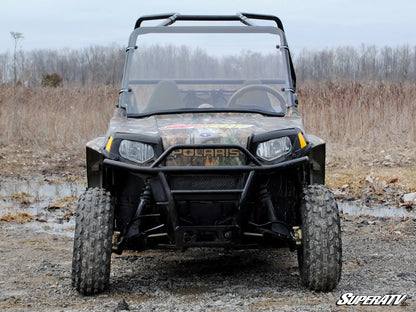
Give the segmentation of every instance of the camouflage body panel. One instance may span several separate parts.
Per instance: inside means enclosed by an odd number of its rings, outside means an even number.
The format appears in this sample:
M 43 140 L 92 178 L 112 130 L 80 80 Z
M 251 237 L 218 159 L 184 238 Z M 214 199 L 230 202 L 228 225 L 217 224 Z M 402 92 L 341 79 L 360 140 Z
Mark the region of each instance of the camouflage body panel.
M 116 132 L 123 133 L 139 133 L 143 135 L 161 137 L 163 144 L 163 149 L 166 150 L 173 146 L 184 144 L 197 145 L 222 144 L 238 146 L 247 148 L 247 143 L 250 136 L 288 128 L 298 128 L 304 132 L 301 118 L 296 115 L 282 117 L 271 117 L 256 113 L 238 113 L 234 112 L 214 113 L 192 113 L 157 115 L 137 119 L 120 116 L 113 117 L 110 123 L 108 137 Z M 242 165 L 246 163 L 246 156 L 238 148 L 231 148 L 176 149 L 169 155 L 165 164 L 167 166 L 185 166 Z

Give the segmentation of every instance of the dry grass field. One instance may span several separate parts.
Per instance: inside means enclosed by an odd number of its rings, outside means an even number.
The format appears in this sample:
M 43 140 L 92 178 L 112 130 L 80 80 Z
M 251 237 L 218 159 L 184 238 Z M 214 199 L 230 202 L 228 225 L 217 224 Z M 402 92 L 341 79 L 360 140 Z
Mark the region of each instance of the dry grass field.
M 2 86 L 0 90 L 0 123 L 2 131 L 0 135 L 2 144 L 18 144 L 22 146 L 44 149 L 78 149 L 82 151 L 87 140 L 105 132 L 118 99 L 118 91 L 116 87 L 100 86 L 76 87 L 60 87 L 56 88 L 48 87 L 25 88 L 21 86 L 16 87 Z
M 366 197 L 365 192 L 382 199 L 388 197 L 395 203 L 400 203 L 400 195 L 406 192 L 416 191 L 416 84 L 410 82 L 400 83 L 389 83 L 377 82 L 359 83 L 345 82 L 341 83 L 314 84 L 310 83 L 302 84 L 298 89 L 300 108 L 307 130 L 327 140 L 327 170 L 326 179 L 327 185 L 334 189 L 338 189 L 358 198 Z
M 334 189 L 347 189 L 354 194 L 361 192 L 369 181 L 375 182 L 373 188 L 376 192 L 378 184 L 381 193 L 386 184 L 409 191 L 416 191 L 416 87 L 414 83 L 392 83 L 372 82 L 366 83 L 340 82 L 323 84 L 313 83 L 303 83 L 298 88 L 300 107 L 307 131 L 323 138 L 328 141 L 327 184 Z M 104 86 L 66 87 L 55 88 L 47 87 L 26 88 L 22 86 L 12 87 L 2 85 L 0 89 L 0 159 L 2 163 L 0 174 L 11 174 L 15 171 L 24 170 L 37 170 L 41 164 L 55 161 L 60 163 L 53 168 L 60 170 L 74 161 L 80 173 L 82 169 L 85 142 L 100 134 L 104 134 L 118 99 L 118 87 Z M 22 159 L 23 165 L 16 158 Z

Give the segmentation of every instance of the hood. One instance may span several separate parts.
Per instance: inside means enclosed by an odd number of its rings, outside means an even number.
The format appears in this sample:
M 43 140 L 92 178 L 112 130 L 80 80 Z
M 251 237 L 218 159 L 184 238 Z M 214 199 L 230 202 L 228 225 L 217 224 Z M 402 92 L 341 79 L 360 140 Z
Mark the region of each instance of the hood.
M 109 133 L 119 132 L 130 133 L 138 133 L 150 136 L 157 136 L 161 138 L 165 150 L 171 146 L 179 144 L 232 144 L 247 147 L 247 142 L 249 137 L 254 134 L 260 134 L 281 129 L 297 127 L 303 131 L 303 125 L 300 117 L 272 117 L 254 113 L 187 113 L 185 114 L 178 114 L 158 115 L 142 118 L 113 117 L 110 123 Z

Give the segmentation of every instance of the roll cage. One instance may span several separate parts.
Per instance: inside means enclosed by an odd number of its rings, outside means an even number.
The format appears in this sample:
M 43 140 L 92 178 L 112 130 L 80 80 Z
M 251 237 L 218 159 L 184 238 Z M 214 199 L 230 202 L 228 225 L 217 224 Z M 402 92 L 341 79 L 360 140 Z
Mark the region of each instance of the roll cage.
M 275 16 L 271 15 L 258 14 L 246 13 L 238 13 L 234 15 L 183 15 L 179 13 L 165 13 L 167 14 L 149 15 L 143 16 L 136 20 L 134 29 L 141 28 L 143 22 L 149 21 L 164 20 L 157 26 L 169 26 L 173 24 L 178 21 L 236 21 L 240 22 L 244 25 L 249 26 L 256 26 L 255 20 L 262 21 L 271 21 L 275 23 L 277 28 L 284 32 L 283 24 L 279 18 Z M 290 65 L 290 71 L 292 79 L 293 89 L 296 90 L 296 76 L 291 56 L 288 50 Z M 285 36 L 284 35 L 285 48 L 289 48 Z
M 129 117 L 141 117 L 149 115 L 182 112 L 197 112 L 200 108 L 198 102 L 210 104 L 209 111 L 243 111 L 247 112 L 256 111 L 256 107 L 236 105 L 228 107 L 228 100 L 232 94 L 241 88 L 249 84 L 267 84 L 272 85 L 285 97 L 286 107 L 297 106 L 296 93 L 296 79 L 293 64 L 281 21 L 275 16 L 241 13 L 234 15 L 219 16 L 215 15 L 183 15 L 175 13 L 159 15 L 151 15 L 142 17 L 137 20 L 134 31 L 130 34 L 122 85 L 118 107 L 125 108 Z M 166 67 L 165 63 L 153 64 L 155 59 L 154 55 L 165 54 L 171 49 L 170 42 L 161 49 L 158 45 L 149 47 L 149 40 L 156 40 L 155 43 L 174 38 L 178 39 L 175 49 L 185 48 L 181 44 L 182 39 L 188 40 L 186 34 L 197 41 L 211 38 L 206 42 L 219 52 L 211 51 L 211 53 L 222 53 L 220 49 L 221 45 L 212 45 L 214 37 L 221 40 L 227 37 L 230 43 L 236 38 L 237 42 L 241 42 L 240 53 L 249 52 L 244 57 L 251 54 L 251 48 L 268 42 L 263 51 L 273 48 L 280 51 L 280 56 L 271 58 L 266 74 L 262 78 L 251 66 L 251 60 L 237 59 L 242 56 L 235 54 L 235 59 L 230 62 L 226 57 L 215 54 L 211 56 L 203 55 L 218 63 L 209 69 L 202 70 L 198 73 L 195 69 L 199 69 L 195 55 L 198 49 L 185 51 L 185 55 L 191 53 L 186 60 L 179 58 L 177 52 L 163 59 L 173 61 L 173 67 Z M 163 99 L 159 99 L 160 110 L 148 104 L 151 92 L 161 89 L 156 86 L 163 80 L 167 80 L 176 85 L 171 87 L 171 96 L 168 91 Z M 284 116 L 285 107 L 282 112 L 274 102 L 272 110 L 269 104 L 262 106 L 259 112 L 268 115 Z M 169 101 L 166 107 L 163 102 L 168 95 L 173 99 L 182 99 L 175 101 Z M 271 21 L 271 23 L 256 25 L 256 21 Z M 262 54 L 263 64 L 270 55 Z M 144 26 L 144 22 L 161 21 L 159 24 L 151 23 Z M 272 40 L 275 35 L 279 37 L 278 43 Z M 232 44 L 224 44 L 225 49 L 230 48 Z M 258 36 L 263 39 L 259 41 L 252 36 Z M 180 25 L 174 24 L 179 21 L 186 21 Z M 154 71 L 158 66 L 162 66 L 159 71 Z M 185 68 L 189 71 L 182 71 L 177 68 Z M 188 20 L 197 24 L 187 24 Z M 272 68 L 276 68 L 278 72 L 272 72 Z M 145 97 L 137 95 L 145 92 Z M 233 62 L 239 62 L 234 68 Z M 236 22 L 230 26 L 229 21 Z M 153 72 L 148 72 L 150 67 Z M 143 39 L 145 42 L 143 51 Z M 178 86 L 189 86 L 183 88 Z

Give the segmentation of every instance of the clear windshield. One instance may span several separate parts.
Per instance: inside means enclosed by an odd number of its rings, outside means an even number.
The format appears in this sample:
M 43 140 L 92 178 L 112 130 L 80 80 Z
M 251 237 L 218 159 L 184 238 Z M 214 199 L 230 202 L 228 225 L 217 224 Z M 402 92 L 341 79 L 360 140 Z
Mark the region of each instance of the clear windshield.
M 284 51 L 278 47 L 282 44 L 279 35 L 267 33 L 169 33 L 151 33 L 141 34 L 137 37 L 136 48 L 131 51 L 128 58 L 121 97 L 121 106 L 126 107 L 128 114 L 146 114 L 179 111 L 209 110 L 234 111 L 256 111 L 275 114 L 284 114 L 287 106 L 286 94 L 282 91 L 288 87 L 288 74 Z

